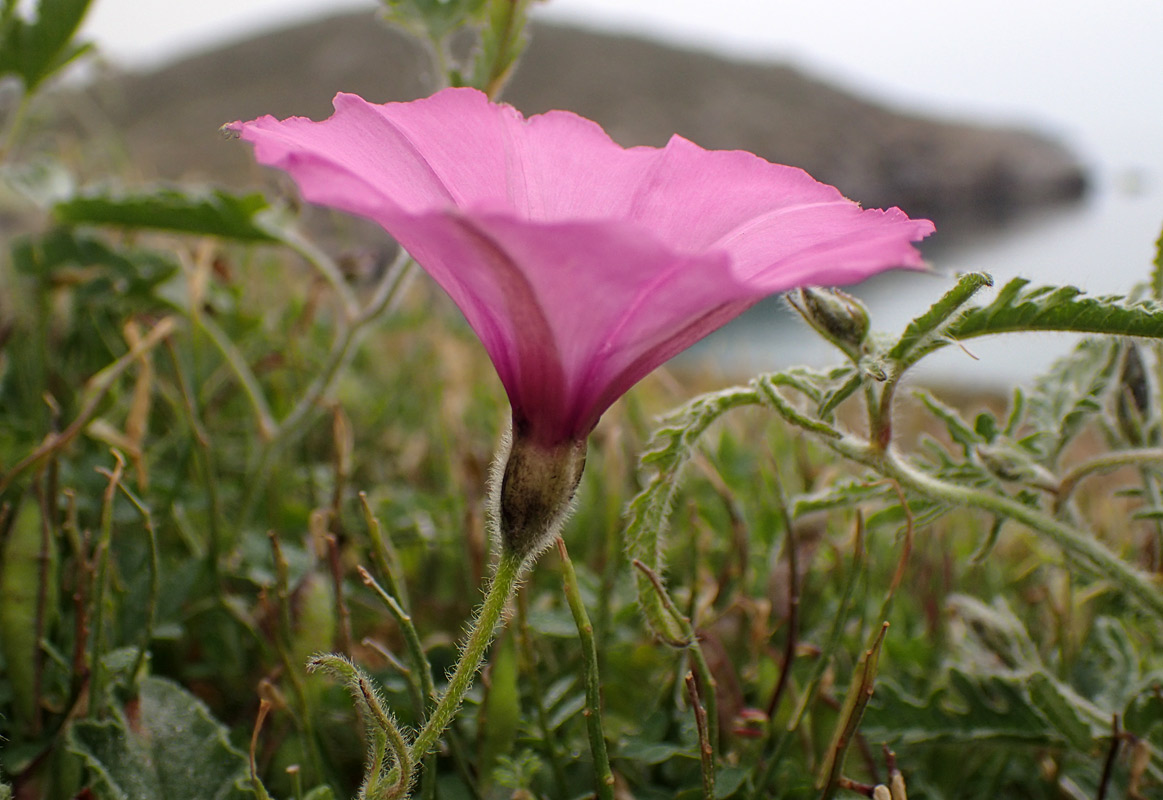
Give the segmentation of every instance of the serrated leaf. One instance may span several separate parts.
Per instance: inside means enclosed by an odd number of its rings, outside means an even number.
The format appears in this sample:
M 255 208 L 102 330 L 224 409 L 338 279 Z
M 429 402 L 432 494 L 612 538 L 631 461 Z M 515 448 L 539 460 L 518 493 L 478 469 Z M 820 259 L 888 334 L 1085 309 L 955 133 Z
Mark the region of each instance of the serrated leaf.
M 657 573 L 662 571 L 662 545 L 673 504 L 679 488 L 681 473 L 700 437 L 714 421 L 733 408 L 758 403 L 758 394 L 753 387 L 737 387 L 696 398 L 665 419 L 646 447 L 639 466 L 640 472 L 649 475 L 643 482 L 644 488 L 630 503 L 630 517 L 625 533 L 626 550 L 629 558 L 639 560 Z M 682 641 L 683 635 L 663 605 L 651 581 L 639 571 L 636 578 L 640 608 L 654 631 L 667 640 L 676 643 Z
M 1054 730 L 1059 734 L 1073 747 L 1082 752 L 1088 752 L 1098 731 L 1094 730 L 1091 720 L 1082 708 L 1085 702 L 1066 687 L 1042 672 L 1035 672 L 1029 676 L 1026 684 L 1032 704 L 1043 716 Z
M 1090 674 L 1092 687 L 1086 694 L 1107 707 L 1114 709 L 1126 705 L 1139 689 L 1143 680 L 1140 659 L 1130 634 L 1122 621 L 1113 617 L 1104 616 L 1096 619 L 1086 640 L 1084 655 Z
M 1059 746 L 1064 740 L 1031 703 L 1025 691 L 1026 676 L 1021 674 L 995 675 L 972 674 L 952 667 L 928 696 L 914 697 L 905 692 L 890 680 L 881 680 L 864 719 L 863 734 L 871 740 L 902 744 L 958 744 L 978 746 L 1005 745 Z
M 895 496 L 893 488 L 882 481 L 871 483 L 864 481 L 852 481 L 850 482 L 839 482 L 828 489 L 813 493 L 794 497 L 789 505 L 794 519 L 815 512 L 851 507 Z
M 1120 296 L 1086 297 L 1081 290 L 1071 286 L 1047 286 L 1027 288 L 1028 280 L 1017 278 L 1006 285 L 990 305 L 969 310 L 952 322 L 946 331 L 952 338 L 963 339 L 990 334 L 1021 331 L 1067 331 L 1084 333 L 1163 338 L 1163 305 L 1157 302 L 1131 302 Z
M 99 797 L 115 800 L 245 800 L 254 794 L 241 786 L 248 773 L 246 756 L 230 744 L 226 730 L 211 714 L 202 702 L 175 683 L 155 677 L 148 677 L 141 681 L 139 699 L 127 709 L 116 709 L 112 717 L 102 720 L 82 720 L 72 724 L 67 736 L 67 748 L 83 760 Z
M 912 394 L 939 420 L 943 423 L 952 441 L 962 446 L 964 454 L 968 454 L 976 446 L 985 442 L 979 432 L 965 421 L 957 410 L 947 405 L 925 390 L 917 390 Z
M 257 221 L 257 215 L 270 207 L 267 201 L 261 194 L 236 195 L 220 190 L 200 192 L 164 188 L 142 193 L 81 195 L 56 204 L 53 208 L 54 216 L 63 223 L 75 225 L 100 225 L 157 230 L 199 235 L 207 235 L 250 242 L 271 243 L 280 241 Z
M 995 669 L 999 663 L 1007 670 L 1020 671 L 1041 668 L 1041 662 L 1036 646 L 1026 627 L 1003 599 L 999 597 L 990 605 L 968 595 L 954 594 L 947 601 L 953 622 L 965 628 L 961 636 L 954 636 L 954 644 L 961 663 L 977 663 L 984 669 Z
M 1028 400 L 1025 421 L 1034 428 L 1034 433 L 1023 438 L 1022 443 L 1025 449 L 1037 454 L 1044 464 L 1052 467 L 1063 450 L 1094 416 L 1103 410 L 1102 399 L 1113 385 L 1113 377 L 1120 361 L 1120 344 L 1117 340 L 1090 338 L 1079 343 L 1070 355 L 1055 362 L 1047 374 L 1035 381 L 1035 388 Z
M 866 376 L 861 372 L 854 370 L 852 375 L 841 385 L 837 388 L 824 393 L 822 400 L 818 405 L 817 414 L 823 420 L 831 420 L 834 410 L 842 403 L 856 392 L 864 383 Z
M 44 80 L 89 49 L 87 45 L 73 44 L 73 39 L 89 7 L 91 0 L 40 0 L 32 17 L 26 18 L 17 15 L 7 16 L 0 25 L 0 75 L 9 74 L 19 76 L 24 83 L 25 91 L 31 95 Z
M 915 360 L 908 357 L 918 348 L 923 349 L 926 344 L 954 314 L 982 288 L 993 285 L 992 277 L 984 273 L 967 273 L 959 278 L 958 283 L 924 313 L 910 322 L 906 327 L 900 338 L 889 352 L 888 357 L 894 360 Z

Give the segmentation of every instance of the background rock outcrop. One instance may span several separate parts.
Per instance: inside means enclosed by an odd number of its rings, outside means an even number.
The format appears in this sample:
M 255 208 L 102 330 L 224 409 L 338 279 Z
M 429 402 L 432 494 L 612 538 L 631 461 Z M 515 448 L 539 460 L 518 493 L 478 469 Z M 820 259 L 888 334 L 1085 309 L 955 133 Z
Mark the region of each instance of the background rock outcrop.
M 899 205 L 913 216 L 930 216 L 946 230 L 1002 221 L 1026 208 L 1072 200 L 1082 194 L 1086 177 L 1074 156 L 1059 144 L 1032 131 L 926 118 L 877 105 L 787 66 L 736 61 L 634 38 L 541 24 L 533 26 L 531 43 L 504 97 L 527 114 L 564 107 L 600 122 L 619 143 L 660 145 L 676 132 L 708 148 L 745 148 L 773 161 L 800 166 L 868 206 Z M 221 140 L 216 130 L 224 122 L 264 115 L 326 117 L 335 91 L 351 91 L 374 101 L 411 99 L 428 93 L 432 83 L 428 63 L 416 44 L 367 13 L 341 16 L 268 34 L 181 61 L 149 73 L 119 75 L 94 87 L 83 124 L 91 125 L 94 116 L 119 136 L 141 177 L 189 178 L 243 185 L 270 178 L 254 166 L 247 147 Z

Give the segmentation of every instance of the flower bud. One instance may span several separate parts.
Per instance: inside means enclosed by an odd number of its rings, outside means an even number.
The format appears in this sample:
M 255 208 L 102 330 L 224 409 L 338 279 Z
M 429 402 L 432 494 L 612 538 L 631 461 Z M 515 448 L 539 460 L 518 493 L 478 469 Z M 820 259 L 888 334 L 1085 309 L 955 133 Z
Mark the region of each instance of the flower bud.
M 501 545 L 506 549 L 528 559 L 540 554 L 558 535 L 572 507 L 572 502 L 584 468 L 587 449 L 586 440 L 569 441 L 547 446 L 538 443 L 518 431 L 513 432 L 506 455 L 503 448 L 493 480 L 495 498 L 492 507 L 494 519 L 499 528 Z M 497 473 L 503 461 L 503 469 L 497 490 Z
M 796 290 L 788 295 L 789 301 L 811 326 L 847 353 L 852 354 L 858 352 L 866 337 L 870 326 L 868 312 L 862 303 L 854 297 L 838 289 L 804 287 Z

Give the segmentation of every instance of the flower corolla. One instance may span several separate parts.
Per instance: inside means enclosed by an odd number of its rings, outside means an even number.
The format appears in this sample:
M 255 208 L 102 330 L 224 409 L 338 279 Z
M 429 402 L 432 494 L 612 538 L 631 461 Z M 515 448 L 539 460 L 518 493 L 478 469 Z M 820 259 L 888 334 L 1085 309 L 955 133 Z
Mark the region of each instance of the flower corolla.
M 514 430 L 546 446 L 585 438 L 611 404 L 647 373 L 767 296 L 798 286 L 849 284 L 891 267 L 922 267 L 922 259 L 912 244 L 934 230 L 929 220 L 912 220 L 898 209 L 866 210 L 797 168 L 773 164 L 744 151 L 709 151 L 675 135 L 664 148 L 618 146 L 597 124 L 569 112 L 555 111 L 526 118 L 509 105 L 492 103 L 477 90 L 453 88 L 414 102 L 373 104 L 348 93 L 335 97 L 335 114 L 324 122 L 266 117 L 229 126 L 254 145 L 257 160 L 288 172 L 308 201 L 364 216 L 381 224 L 452 298 L 487 350 L 512 404 Z
M 257 161 L 287 171 L 309 202 L 340 209 L 378 222 L 452 298 L 488 352 L 511 403 L 514 456 L 523 463 L 558 461 L 557 474 L 526 503 L 508 503 L 518 518 L 562 503 L 543 494 L 564 492 L 567 506 L 583 464 L 585 439 L 611 404 L 652 370 L 769 295 L 800 286 L 850 284 L 891 267 L 923 267 L 914 244 L 934 230 L 930 221 L 909 219 L 900 209 L 866 210 L 798 168 L 770 163 L 744 151 L 708 151 L 677 135 L 664 147 L 620 147 L 594 122 L 563 110 L 527 117 L 473 89 L 452 88 L 413 102 L 373 104 L 351 94 L 336 95 L 333 115 L 326 120 L 260 118 L 226 126 L 254 144 Z M 506 473 L 505 484 L 521 483 Z

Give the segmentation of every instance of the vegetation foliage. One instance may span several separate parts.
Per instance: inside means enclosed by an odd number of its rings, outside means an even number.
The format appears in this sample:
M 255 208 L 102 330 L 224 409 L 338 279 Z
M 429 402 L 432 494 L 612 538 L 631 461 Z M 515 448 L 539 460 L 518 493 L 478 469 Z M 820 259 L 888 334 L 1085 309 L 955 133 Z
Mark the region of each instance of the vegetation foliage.
M 66 162 L 39 151 L 25 112 L 48 77 L 85 50 L 73 38 L 87 2 L 45 0 L 26 18 L 8 1 L 0 14 L 0 71 L 21 79 L 23 97 L 7 118 L 0 202 L 28 225 L 5 232 L 0 282 L 0 798 L 276 798 L 393 797 L 408 789 L 435 798 L 786 798 L 846 796 L 945 798 L 1149 798 L 1163 792 L 1163 405 L 1163 241 L 1149 281 L 1134 297 L 1086 297 L 1075 289 L 1013 281 L 982 301 L 990 277 L 969 273 L 896 338 L 868 335 L 859 307 L 841 295 L 814 290 L 789 299 L 839 350 L 833 370 L 792 369 L 697 397 L 654 421 L 681 397 L 666 380 L 649 380 L 608 416 L 594 436 L 577 512 L 560 547 L 531 576 L 441 750 L 413 765 L 396 734 L 420 727 L 440 692 L 489 566 L 481 493 L 505 408 L 478 345 L 401 255 L 323 252 L 274 199 L 187 188 L 73 189 Z M 1029 388 L 972 412 L 922 390 L 900 391 L 907 371 L 933 351 L 984 335 L 1070 330 L 1091 335 Z M 427 40 L 443 75 L 498 92 L 520 51 L 526 2 L 386 0 L 385 16 Z M 476 48 L 453 60 L 452 36 L 475 31 Z M 904 417 L 924 418 L 920 433 L 898 430 Z

